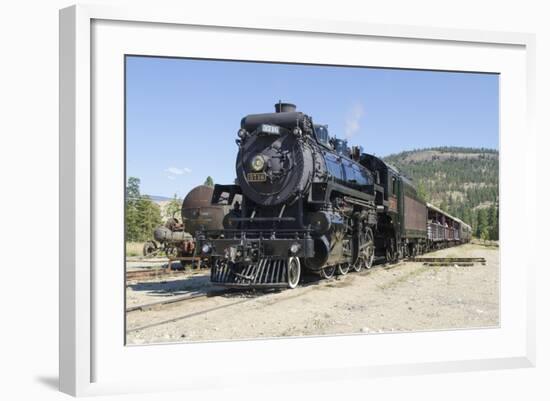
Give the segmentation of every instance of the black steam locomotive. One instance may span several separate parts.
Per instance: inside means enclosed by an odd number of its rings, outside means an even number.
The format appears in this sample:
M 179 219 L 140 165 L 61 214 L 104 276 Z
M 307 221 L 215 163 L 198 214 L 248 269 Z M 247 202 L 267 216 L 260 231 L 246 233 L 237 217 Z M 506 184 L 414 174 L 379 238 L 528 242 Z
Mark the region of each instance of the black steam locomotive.
M 303 272 L 307 270 L 328 278 L 336 273 L 343 274 L 372 267 L 375 257 L 380 256 L 391 262 L 406 256 L 424 252 L 431 248 L 466 242 L 469 226 L 425 202 L 418 195 L 412 183 L 395 169 L 373 155 L 362 153 L 359 147 L 349 149 L 345 140 L 330 137 L 326 126 L 315 124 L 310 116 L 296 110 L 294 105 L 287 103 L 277 103 L 275 113 L 248 115 L 242 119 L 237 141 L 239 148 L 236 164 L 236 185 L 215 185 L 212 204 L 234 204 L 233 208 L 225 217 L 222 232 L 203 231 L 197 236 L 201 252 L 211 258 L 211 280 L 214 284 L 239 287 L 297 287 Z M 242 195 L 242 202 L 234 202 L 236 195 Z

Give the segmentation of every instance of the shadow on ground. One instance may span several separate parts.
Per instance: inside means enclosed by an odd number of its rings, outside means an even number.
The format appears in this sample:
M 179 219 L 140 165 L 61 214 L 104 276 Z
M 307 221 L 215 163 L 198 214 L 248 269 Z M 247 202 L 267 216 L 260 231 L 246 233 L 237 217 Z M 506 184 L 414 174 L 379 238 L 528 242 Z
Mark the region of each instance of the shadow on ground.
M 127 285 L 134 291 L 141 291 L 156 295 L 174 296 L 194 290 L 199 290 L 211 288 L 208 274 L 203 275 L 194 275 L 180 280 L 149 282 L 143 282 Z

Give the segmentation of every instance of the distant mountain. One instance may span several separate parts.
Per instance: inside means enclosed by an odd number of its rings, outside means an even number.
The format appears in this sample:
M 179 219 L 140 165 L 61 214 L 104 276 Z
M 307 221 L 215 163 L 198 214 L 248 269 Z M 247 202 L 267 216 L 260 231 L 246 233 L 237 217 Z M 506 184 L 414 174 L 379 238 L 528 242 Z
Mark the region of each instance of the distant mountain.
M 179 209 L 181 208 L 181 204 L 182 200 L 181 199 L 177 199 L 179 203 L 179 207 L 177 208 L 176 215 L 174 216 L 174 208 L 171 204 L 175 197 L 171 197 L 152 195 L 144 195 L 149 197 L 160 209 L 161 217 L 163 221 L 165 221 L 173 216 L 179 218 Z
M 439 147 L 401 152 L 382 158 L 387 162 L 399 169 L 402 173 L 411 178 L 418 190 L 428 202 L 432 203 L 465 221 L 476 229 L 480 218 L 484 226 L 486 219 L 493 225 L 492 229 L 498 230 L 498 226 L 495 222 L 498 211 L 499 154 L 497 150 L 481 148 Z
M 153 195 L 145 195 L 143 196 L 148 196 L 152 201 L 156 202 L 160 202 L 169 201 L 173 199 L 173 197 L 169 197 Z

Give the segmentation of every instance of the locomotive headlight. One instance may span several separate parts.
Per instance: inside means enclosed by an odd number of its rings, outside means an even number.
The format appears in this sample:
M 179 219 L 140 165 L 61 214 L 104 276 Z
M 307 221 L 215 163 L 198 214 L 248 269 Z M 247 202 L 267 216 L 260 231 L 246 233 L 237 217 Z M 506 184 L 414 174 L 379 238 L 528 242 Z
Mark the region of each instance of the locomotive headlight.
M 210 253 L 211 249 L 212 249 L 210 245 L 208 244 L 204 244 L 201 249 L 203 254 L 207 254 Z
M 293 254 L 295 254 L 299 251 L 300 247 L 300 245 L 296 243 L 292 244 L 290 248 L 290 252 Z
M 243 139 L 247 136 L 247 132 L 246 130 L 241 128 L 240 130 L 239 128 L 238 134 L 237 132 L 239 138 Z
M 296 136 L 301 136 L 302 132 L 302 131 L 299 127 L 295 127 L 292 132 Z
M 252 160 L 251 165 L 252 169 L 257 172 L 262 171 L 265 165 L 265 161 L 262 155 L 256 155 Z

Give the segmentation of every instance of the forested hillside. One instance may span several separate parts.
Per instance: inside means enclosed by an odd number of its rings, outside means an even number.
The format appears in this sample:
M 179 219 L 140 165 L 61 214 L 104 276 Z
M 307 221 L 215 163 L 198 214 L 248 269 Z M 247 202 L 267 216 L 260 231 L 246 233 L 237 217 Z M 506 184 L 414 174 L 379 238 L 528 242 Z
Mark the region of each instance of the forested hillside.
M 473 228 L 475 236 L 485 239 L 498 239 L 498 196 L 499 156 L 498 151 L 490 149 L 478 148 L 442 147 L 403 152 L 385 157 L 385 161 L 396 167 L 404 174 L 413 180 L 420 194 L 429 202 L 470 224 Z

